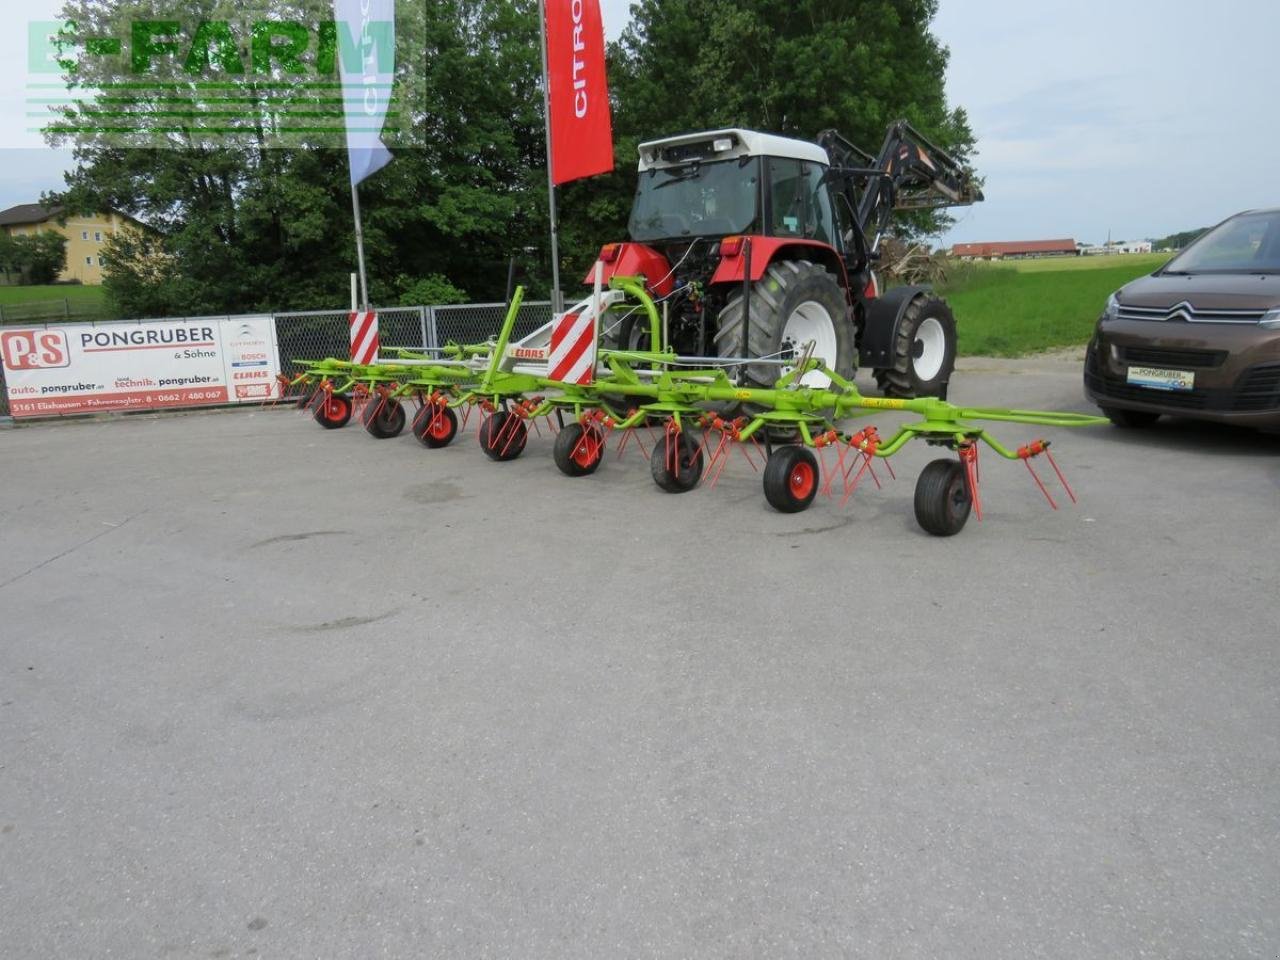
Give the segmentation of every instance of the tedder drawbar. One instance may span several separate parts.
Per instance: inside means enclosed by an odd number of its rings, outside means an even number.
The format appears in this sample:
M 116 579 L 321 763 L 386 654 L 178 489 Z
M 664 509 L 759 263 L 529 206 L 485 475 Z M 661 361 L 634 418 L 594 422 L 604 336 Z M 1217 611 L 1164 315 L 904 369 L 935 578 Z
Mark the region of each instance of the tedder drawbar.
M 978 454 L 982 444 L 1005 459 L 1023 462 L 1052 507 L 1058 506 L 1031 462 L 1043 456 L 1072 502 L 1076 499 L 1043 439 L 1015 447 L 1004 446 L 974 421 L 1002 421 L 1056 427 L 1103 424 L 1103 418 L 1071 413 L 960 407 L 936 398 L 872 398 L 862 396 L 853 383 L 813 355 L 811 343 L 786 359 L 682 357 L 672 351 L 598 350 L 602 330 L 640 313 L 651 330 L 651 343 L 664 344 L 663 319 L 642 278 L 612 277 L 605 288 L 598 267 L 594 294 L 517 344 L 510 341 L 524 290 L 516 288 L 497 338 L 481 345 L 448 345 L 436 353 L 403 350 L 365 366 L 342 360 L 298 361 L 304 371 L 286 385 L 306 387 L 300 399 L 324 428 L 342 427 L 357 412 L 369 433 L 381 439 L 399 435 L 407 424 L 406 399 L 416 402 L 411 431 L 429 449 L 447 446 L 478 410 L 480 447 L 492 461 L 511 461 L 525 450 L 530 425 L 545 417 L 555 436 L 554 459 L 562 473 L 576 478 L 592 474 L 604 459 L 609 434 L 617 432 L 619 456 L 632 435 L 649 459 L 653 480 L 670 493 L 688 492 L 704 480 L 713 487 L 733 450 L 738 448 L 758 471 L 757 456 L 763 461 L 764 497 L 779 512 L 806 510 L 819 493 L 847 501 L 865 476 L 877 482 L 875 460 L 886 461 L 915 438 L 952 451 L 956 456 L 935 459 L 924 468 L 915 487 L 914 512 L 921 527 L 932 535 L 949 536 L 961 531 L 973 511 L 981 519 Z M 873 425 L 850 431 L 839 426 L 859 410 L 912 412 L 921 417 L 883 438 Z M 758 387 L 761 366 L 774 366 L 770 388 Z M 814 370 L 830 381 L 820 388 L 802 382 Z

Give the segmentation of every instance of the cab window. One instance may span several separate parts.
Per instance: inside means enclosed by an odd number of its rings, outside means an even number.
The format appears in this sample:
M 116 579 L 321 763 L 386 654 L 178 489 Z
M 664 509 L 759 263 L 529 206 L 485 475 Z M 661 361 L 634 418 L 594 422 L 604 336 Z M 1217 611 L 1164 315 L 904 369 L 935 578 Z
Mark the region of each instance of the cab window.
M 834 217 L 829 192 L 823 182 L 824 167 L 819 164 L 791 159 L 769 158 L 769 179 L 771 199 L 771 233 L 775 236 L 792 236 L 832 243 L 835 236 Z

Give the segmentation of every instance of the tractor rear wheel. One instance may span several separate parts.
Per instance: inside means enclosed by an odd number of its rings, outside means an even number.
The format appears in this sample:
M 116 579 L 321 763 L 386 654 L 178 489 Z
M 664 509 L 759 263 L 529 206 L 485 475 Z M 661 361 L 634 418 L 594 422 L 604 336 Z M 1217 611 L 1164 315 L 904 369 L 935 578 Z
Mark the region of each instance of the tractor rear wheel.
M 805 260 L 782 260 L 771 263 L 762 278 L 751 286 L 748 353 L 749 357 L 802 357 L 808 342 L 813 342 L 812 358 L 820 359 L 841 376 L 852 379 L 855 369 L 854 332 L 847 297 L 838 277 L 821 265 Z M 719 316 L 715 340 L 717 357 L 741 357 L 744 299 L 740 287 L 731 294 Z M 769 388 L 792 368 L 760 364 L 746 367 L 746 387 Z M 802 378 L 801 385 L 822 388 L 831 385 L 829 376 L 813 370 Z
M 406 415 L 404 407 L 399 401 L 389 398 L 382 400 L 372 399 L 368 401 L 362 415 L 362 420 L 367 431 L 377 439 L 388 439 L 398 436 L 404 429 L 406 422 Z
M 926 532 L 935 536 L 951 536 L 960 532 L 968 520 L 972 506 L 972 498 L 968 485 L 964 466 L 960 461 L 943 458 L 930 462 L 921 473 L 914 492 L 914 510 L 917 521 Z
M 953 372 L 956 355 L 956 326 L 954 316 L 948 304 L 940 298 L 920 295 L 910 303 L 902 316 L 894 342 L 892 367 L 873 370 L 877 385 L 885 396 L 909 399 L 928 396 L 942 396 Z
M 808 509 L 817 494 L 819 482 L 818 458 L 807 448 L 796 444 L 775 448 L 767 463 L 763 478 L 766 499 L 777 510 L 784 513 L 795 513 Z

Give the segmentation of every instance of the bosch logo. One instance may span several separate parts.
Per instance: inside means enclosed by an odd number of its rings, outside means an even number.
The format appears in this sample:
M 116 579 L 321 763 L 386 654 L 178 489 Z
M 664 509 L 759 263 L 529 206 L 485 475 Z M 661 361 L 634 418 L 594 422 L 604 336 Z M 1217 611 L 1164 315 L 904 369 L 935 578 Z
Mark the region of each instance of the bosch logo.
M 39 331 L 17 331 L 0 334 L 0 353 L 5 367 L 13 371 L 58 368 L 70 366 L 69 350 L 65 334 L 56 330 Z

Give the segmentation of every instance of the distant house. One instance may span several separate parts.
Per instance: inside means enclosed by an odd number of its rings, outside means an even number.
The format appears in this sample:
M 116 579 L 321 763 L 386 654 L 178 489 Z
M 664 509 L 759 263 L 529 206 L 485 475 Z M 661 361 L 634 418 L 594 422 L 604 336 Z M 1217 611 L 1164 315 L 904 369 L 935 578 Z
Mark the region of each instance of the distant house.
M 15 206 L 0 212 L 0 229 L 12 237 L 49 231 L 60 233 L 67 238 L 67 261 L 58 279 L 63 282 L 76 281 L 90 285 L 101 284 L 103 280 L 104 245 L 108 237 L 128 228 L 149 229 L 138 221 L 126 215 L 114 211 L 84 215 L 69 214 L 62 207 L 47 207 L 38 203 Z
M 1063 239 L 1026 241 L 966 243 L 955 244 L 952 249 L 952 256 L 968 260 L 979 259 L 994 260 L 1065 256 L 1073 256 L 1077 254 L 1077 245 L 1073 239 Z

